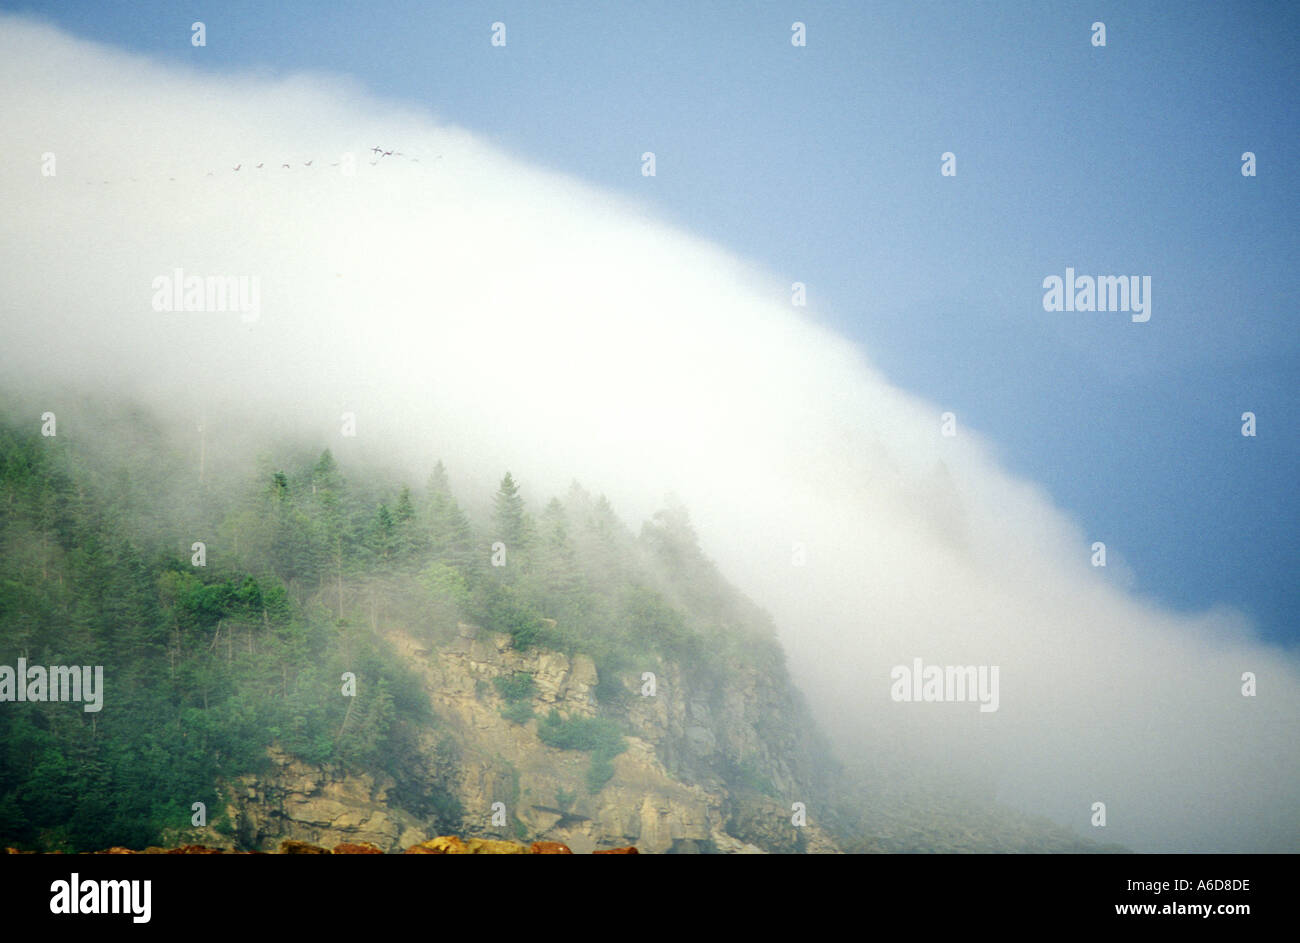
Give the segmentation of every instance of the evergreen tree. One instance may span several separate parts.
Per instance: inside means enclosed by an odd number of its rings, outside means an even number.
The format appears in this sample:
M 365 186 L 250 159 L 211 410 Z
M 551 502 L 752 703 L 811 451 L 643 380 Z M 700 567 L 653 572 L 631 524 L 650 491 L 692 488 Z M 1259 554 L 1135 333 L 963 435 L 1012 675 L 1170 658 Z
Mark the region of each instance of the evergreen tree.
M 311 579 L 317 583 L 316 564 L 310 540 L 307 519 L 290 487 L 288 477 L 282 470 L 272 476 L 269 499 L 270 508 L 262 523 L 271 527 L 271 533 L 268 550 L 269 558 L 267 569 L 290 586 L 296 581 Z
M 401 490 L 394 514 L 395 522 L 402 523 L 412 520 L 415 514 L 409 487 L 404 485 Z
M 381 503 L 371 523 L 366 544 L 367 548 L 376 559 L 381 567 L 386 568 L 390 565 L 397 549 L 397 520 L 386 504 Z
M 461 509 L 451 492 L 445 468 L 442 462 L 438 461 L 428 483 L 426 503 L 428 510 L 423 530 L 427 533 L 427 546 L 437 561 L 456 568 L 467 577 L 478 561 L 474 546 L 474 537 L 468 518 Z
M 349 561 L 352 539 L 347 518 L 345 483 L 330 451 L 326 448 L 314 468 L 312 474 L 314 505 L 312 536 L 313 554 L 317 561 L 317 569 L 322 587 L 327 581 L 333 584 L 337 617 L 343 619 L 345 569 Z
M 530 535 L 528 521 L 523 500 L 519 493 L 519 489 L 511 474 L 507 471 L 494 498 L 494 539 L 504 542 L 510 552 L 523 551 Z
M 754 643 L 763 625 L 701 555 L 684 509 L 671 508 L 646 526 L 638 543 L 604 498 L 594 499 L 576 486 L 532 519 L 511 473 L 499 483 L 489 532 L 476 535 L 451 492 L 446 469 L 439 461 L 423 495 L 371 478 L 347 481 L 329 451 L 307 458 L 267 454 L 243 476 L 212 474 L 201 497 L 165 481 L 186 479 L 187 454 L 169 455 L 151 438 L 148 475 L 128 450 L 109 455 L 0 424 L 0 644 L 34 664 L 104 664 L 113 709 L 95 715 L 39 703 L 0 713 L 0 841 L 69 850 L 159 844 L 161 829 L 187 824 L 191 799 L 219 808 L 214 785 L 254 770 L 273 743 L 309 763 L 331 762 L 393 779 L 407 809 L 425 816 L 451 809 L 419 755 L 429 699 L 417 674 L 405 670 L 383 636 L 388 625 L 425 626 L 434 645 L 448 639 L 460 617 L 509 634 L 517 648 L 539 645 L 592 656 L 598 665 L 600 711 L 617 709 L 618 680 L 670 655 L 716 689 L 721 665 L 754 664 L 764 650 Z M 338 677 L 355 670 L 363 685 L 356 700 L 338 697 Z M 495 539 L 508 543 L 508 567 L 491 568 L 486 548 Z M 198 538 L 208 543 L 207 567 L 191 566 L 189 544 Z M 726 633 L 732 623 L 754 634 Z
M 450 485 L 446 470 L 443 462 L 439 459 L 436 463 L 428 484 L 428 489 L 431 494 L 439 492 L 445 494 L 450 495 Z
M 418 569 L 426 563 L 424 552 L 427 548 L 427 541 L 423 539 L 416 517 L 416 511 L 409 487 L 403 486 L 394 512 L 396 555 L 404 570 Z
M 575 547 L 569 537 L 567 514 L 558 498 L 553 498 L 543 513 L 541 527 L 545 550 L 537 571 L 538 595 L 544 602 L 544 607 L 551 616 L 564 622 L 568 632 L 580 632 L 589 612 L 589 601 Z

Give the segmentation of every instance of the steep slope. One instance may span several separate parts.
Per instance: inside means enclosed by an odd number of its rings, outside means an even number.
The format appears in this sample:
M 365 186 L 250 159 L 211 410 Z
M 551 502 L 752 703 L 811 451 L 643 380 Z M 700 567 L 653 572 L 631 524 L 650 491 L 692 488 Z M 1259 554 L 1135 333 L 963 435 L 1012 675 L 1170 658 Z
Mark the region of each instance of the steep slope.
M 463 510 L 439 462 L 422 489 L 364 464 L 342 468 L 329 452 L 285 443 L 263 453 L 204 453 L 154 417 L 79 403 L 52 437 L 26 416 L 0 424 L 0 665 L 92 665 L 104 668 L 103 710 L 39 699 L 0 705 L 0 843 L 27 849 L 85 850 L 189 844 L 270 851 L 286 839 L 320 844 L 371 843 L 392 852 L 437 835 L 560 841 L 579 851 L 633 844 L 648 852 L 1015 851 L 1098 850 L 1079 838 L 987 803 L 929 795 L 908 786 L 905 771 L 859 756 L 847 772 L 832 757 L 787 670 L 769 617 L 731 587 L 701 551 L 685 510 L 671 503 L 633 535 L 605 501 L 576 485 L 535 514 L 508 472 L 486 499 Z
M 756 678 L 724 692 L 725 712 L 714 719 L 708 697 L 679 707 L 675 697 L 634 694 L 622 716 L 623 748 L 612 760 L 609 780 L 592 789 L 593 753 L 549 745 L 537 736 L 552 711 L 562 718 L 596 720 L 603 717 L 595 692 L 601 684 L 591 658 L 541 649 L 515 651 L 509 636 L 462 623 L 452 644 L 431 650 L 396 630 L 389 638 L 419 665 L 436 714 L 444 721 L 441 737 L 426 737 L 421 752 L 431 778 L 439 778 L 464 811 L 460 817 L 424 822 L 393 805 L 389 780 L 310 765 L 274 749 L 272 770 L 229 787 L 226 813 L 239 837 L 217 845 L 271 849 L 287 838 L 328 845 L 369 841 L 388 851 L 400 851 L 440 828 L 469 836 L 561 841 L 579 853 L 632 843 L 646 853 L 836 851 L 836 845 L 815 822 L 795 828 L 774 779 L 793 795 L 801 789 L 784 756 L 766 759 L 776 748 L 764 742 L 749 717 L 766 718 L 778 706 L 767 702 Z M 737 749 L 753 749 L 746 782 L 730 782 L 719 773 L 688 776 L 680 771 L 687 765 L 724 771 Z M 532 680 L 529 695 L 511 700 L 500 692 L 523 676 Z M 168 843 L 197 840 L 200 833 L 173 832 Z M 681 675 L 671 671 L 663 687 L 675 687 Z
M 371 841 L 390 849 L 439 833 L 563 840 L 578 850 L 636 842 L 647 851 L 834 850 L 820 828 L 819 755 L 813 722 L 791 686 L 766 618 L 728 587 L 699 553 L 683 509 L 669 508 L 637 538 L 619 523 L 607 503 L 577 488 L 533 518 L 508 474 L 477 524 L 459 508 L 439 464 L 422 494 L 375 477 L 354 488 L 329 453 L 247 474 L 246 483 L 199 481 L 147 420 L 100 417 L 96 428 L 127 424 L 121 441 L 143 442 L 151 461 L 140 469 L 114 448 L 7 428 L 0 439 L 5 580 L 0 590 L 0 647 L 35 663 L 103 664 L 107 680 L 104 712 L 93 717 L 59 703 L 34 703 L 0 713 L 0 827 L 6 841 L 28 847 L 76 849 L 186 842 L 272 848 L 282 839 Z M 808 809 L 808 825 L 791 825 L 794 802 Z M 196 801 L 213 821 L 194 827 Z

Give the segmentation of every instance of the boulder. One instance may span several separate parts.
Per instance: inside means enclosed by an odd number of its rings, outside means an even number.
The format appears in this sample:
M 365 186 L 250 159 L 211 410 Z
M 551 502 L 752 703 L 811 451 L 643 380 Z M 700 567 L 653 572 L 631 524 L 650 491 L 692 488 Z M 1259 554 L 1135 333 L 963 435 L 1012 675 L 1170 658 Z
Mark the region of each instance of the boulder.
M 529 848 L 517 842 L 497 840 L 472 838 L 468 844 L 468 854 L 529 854 Z
M 281 843 L 280 850 L 280 854 L 328 854 L 332 853 L 328 849 L 306 842 L 291 840 L 285 840 Z
M 532 854 L 574 854 L 567 845 L 559 842 L 545 841 L 532 842 L 530 850 Z
M 440 836 L 410 847 L 406 850 L 405 854 L 464 854 L 469 853 L 464 843 L 458 836 Z

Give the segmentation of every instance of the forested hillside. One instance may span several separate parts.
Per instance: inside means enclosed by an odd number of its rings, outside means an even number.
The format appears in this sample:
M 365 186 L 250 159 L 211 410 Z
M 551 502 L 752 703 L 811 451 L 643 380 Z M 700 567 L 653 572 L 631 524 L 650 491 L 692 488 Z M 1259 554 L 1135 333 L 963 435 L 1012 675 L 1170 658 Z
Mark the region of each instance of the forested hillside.
M 0 842 L 31 848 L 78 850 L 120 845 L 141 848 L 190 823 L 194 801 L 219 810 L 216 784 L 263 768 L 271 744 L 305 761 L 392 777 L 392 801 L 436 827 L 458 822 L 461 804 L 415 747 L 420 734 L 442 724 L 412 668 L 384 641 L 385 628 L 396 623 L 431 647 L 449 641 L 461 621 L 508 634 L 518 651 L 538 647 L 591 656 L 602 682 L 594 690 L 607 726 L 582 732 L 541 717 L 537 735 L 563 747 L 565 737 L 604 737 L 606 758 L 619 750 L 618 709 L 640 673 L 678 665 L 698 691 L 720 689 L 723 675 L 746 667 L 785 681 L 782 656 L 767 616 L 730 588 L 700 551 L 684 508 L 668 507 L 634 534 L 618 520 L 607 502 L 575 485 L 564 495 L 525 502 L 525 487 L 509 474 L 481 486 L 481 520 L 463 510 L 440 462 L 433 461 L 426 481 L 404 482 L 340 467 L 327 448 L 262 455 L 237 475 L 216 476 L 189 452 L 175 452 L 146 416 L 132 415 L 114 438 L 96 446 L 64 432 L 46 437 L 32 421 L 0 425 L 0 664 L 104 665 L 104 710 L 90 714 L 67 702 L 0 706 Z M 343 673 L 352 672 L 370 697 L 340 697 Z M 761 775 L 732 762 L 727 775 L 762 786 Z M 590 777 L 593 790 L 603 782 L 598 749 Z M 217 819 L 214 828 L 231 834 L 234 823 Z
M 434 458 L 422 482 L 360 462 L 339 463 L 325 444 L 214 451 L 155 416 L 82 404 L 48 436 L 25 409 L 0 420 L 0 664 L 103 666 L 102 711 L 64 702 L 0 703 L 0 846 L 68 851 L 198 840 L 234 848 L 277 847 L 280 838 L 388 841 L 450 833 L 615 844 L 638 842 L 660 850 L 1113 851 L 985 800 L 946 794 L 922 773 L 868 755 L 837 763 L 789 677 L 769 617 L 730 585 L 702 553 L 684 508 L 669 504 L 634 534 L 606 502 L 574 483 L 562 496 L 533 495 L 510 474 L 453 491 L 447 470 Z M 344 793 L 362 825 L 339 831 L 332 823 Z M 791 828 L 791 802 L 805 805 L 820 828 Z M 499 798 L 510 806 L 509 822 L 489 821 L 488 809 Z M 190 829 L 197 801 L 210 811 L 206 830 Z M 658 696 L 642 697 L 648 672 L 661 680 Z M 298 820 L 285 810 L 286 795 L 302 811 Z

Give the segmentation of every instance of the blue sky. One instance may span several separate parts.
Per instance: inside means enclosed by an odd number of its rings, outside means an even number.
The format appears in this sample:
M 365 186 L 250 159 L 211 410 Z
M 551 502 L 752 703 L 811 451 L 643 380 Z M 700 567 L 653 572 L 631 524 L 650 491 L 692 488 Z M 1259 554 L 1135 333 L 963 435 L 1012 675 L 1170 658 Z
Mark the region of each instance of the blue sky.
M 808 288 L 812 314 L 857 342 L 891 380 L 936 402 L 993 440 L 1008 468 L 1041 484 L 1137 575 L 1136 589 L 1182 611 L 1226 602 L 1254 617 L 1269 640 L 1300 642 L 1296 483 L 1296 333 L 1297 81 L 1300 11 L 1287 4 L 1186 4 L 1164 9 L 1113 3 L 657 3 L 297 3 L 114 3 L 0 4 L 44 16 L 80 36 L 208 71 L 335 72 L 477 133 L 532 162 L 647 201 L 664 217 Z M 1137 325 L 1124 313 L 1044 312 L 1042 279 L 1069 266 L 1083 274 L 1152 276 L 1152 319 Z M 1240 415 L 1249 409 L 1258 416 L 1259 436 L 1242 438 Z M 648 149 L 657 154 L 657 177 L 641 177 L 639 156 Z M 499 19 L 507 25 L 507 47 L 490 46 L 490 26 Z M 790 23 L 807 23 L 808 47 L 790 46 Z M 940 154 L 956 153 L 957 177 L 940 177 Z M 190 46 L 189 24 L 207 25 L 207 47 Z M 1258 177 L 1240 175 L 1242 152 L 1257 154 Z M 1107 47 L 1090 45 L 1090 24 L 1106 23 Z

